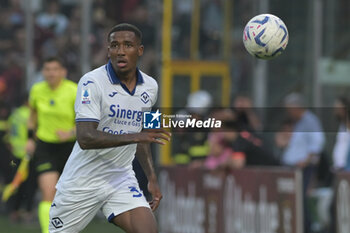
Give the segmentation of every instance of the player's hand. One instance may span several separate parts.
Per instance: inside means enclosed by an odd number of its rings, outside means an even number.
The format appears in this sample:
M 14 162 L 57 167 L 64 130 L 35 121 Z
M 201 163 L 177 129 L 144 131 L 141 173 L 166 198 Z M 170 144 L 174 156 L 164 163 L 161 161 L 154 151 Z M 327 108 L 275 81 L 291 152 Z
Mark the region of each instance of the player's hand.
M 57 130 L 56 133 L 56 134 L 60 140 L 61 141 L 63 142 L 69 140 L 69 139 L 73 138 L 74 134 L 73 135 L 72 131 Z
M 171 133 L 166 131 L 163 129 L 147 129 L 138 134 L 137 142 L 144 143 L 155 143 L 163 145 L 165 145 L 165 141 L 170 141 Z
M 152 199 L 149 203 L 152 210 L 153 211 L 155 211 L 159 205 L 161 198 L 162 200 L 162 195 L 157 181 L 149 181 L 148 186 L 148 190 L 150 193 L 152 197 Z
M 33 156 L 36 146 L 35 141 L 32 139 L 28 139 L 26 145 L 25 149 L 27 154 L 31 156 Z

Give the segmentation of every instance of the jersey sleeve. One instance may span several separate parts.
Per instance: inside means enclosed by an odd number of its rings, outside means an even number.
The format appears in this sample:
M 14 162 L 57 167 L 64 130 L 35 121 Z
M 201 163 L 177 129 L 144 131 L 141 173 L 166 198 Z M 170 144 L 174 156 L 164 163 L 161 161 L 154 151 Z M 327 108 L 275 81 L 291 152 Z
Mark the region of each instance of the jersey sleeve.
M 101 99 L 101 90 L 96 82 L 91 78 L 87 76 L 83 76 L 83 78 L 79 81 L 78 86 L 75 103 L 76 122 L 88 121 L 99 122 L 101 117 L 101 111 L 100 107 Z
M 153 107 L 157 101 L 158 97 L 158 85 L 156 81 L 155 84 L 155 85 L 153 90 L 151 91 L 153 91 L 151 100 L 152 106 Z

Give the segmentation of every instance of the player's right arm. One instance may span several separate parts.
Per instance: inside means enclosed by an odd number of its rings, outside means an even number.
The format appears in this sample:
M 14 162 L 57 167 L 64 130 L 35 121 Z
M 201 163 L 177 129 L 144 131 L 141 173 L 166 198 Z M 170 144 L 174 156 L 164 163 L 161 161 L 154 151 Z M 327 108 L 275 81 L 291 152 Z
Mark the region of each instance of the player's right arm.
M 77 140 L 79 144 L 82 149 L 97 149 L 108 148 L 126 145 L 136 143 L 157 143 L 162 145 L 166 143 L 164 142 L 170 140 L 170 133 L 162 129 L 156 129 L 143 131 L 139 133 L 129 134 L 123 134 L 117 135 L 111 134 L 97 130 L 98 124 L 97 122 L 87 121 L 77 122 L 76 129 L 77 127 Z
M 36 104 L 35 99 L 35 94 L 33 94 L 33 90 L 31 90 L 30 97 L 29 96 L 30 108 L 30 115 L 27 123 L 28 131 L 28 138 L 26 146 L 26 151 L 28 155 L 33 155 L 33 154 L 35 150 L 35 143 L 34 139 L 36 128 L 37 130 L 37 125 L 38 119 L 37 112 L 35 108 Z
M 31 107 L 30 108 L 30 116 L 28 122 L 28 129 L 31 130 L 36 130 L 37 126 L 37 114 L 36 110 Z

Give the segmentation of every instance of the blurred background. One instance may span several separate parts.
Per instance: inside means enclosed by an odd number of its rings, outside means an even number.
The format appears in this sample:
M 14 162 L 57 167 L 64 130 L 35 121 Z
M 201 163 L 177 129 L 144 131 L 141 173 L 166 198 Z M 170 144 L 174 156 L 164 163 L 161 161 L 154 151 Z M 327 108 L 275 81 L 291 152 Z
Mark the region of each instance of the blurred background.
M 0 0 L 0 147 L 1 169 L 0 184 L 2 189 L 13 179 L 17 166 L 11 164 L 13 154 L 8 150 L 9 136 L 12 132 L 9 121 L 12 113 L 23 104 L 25 97 L 33 84 L 42 80 L 41 69 L 42 60 L 50 56 L 60 56 L 68 67 L 68 79 L 78 82 L 83 74 L 106 63 L 107 33 L 112 26 L 122 22 L 132 23 L 142 30 L 145 52 L 140 61 L 139 68 L 159 81 L 160 90 L 157 107 L 170 108 L 172 112 L 189 112 L 204 118 L 216 114 L 217 119 L 235 119 L 234 130 L 244 142 L 236 141 L 234 135 L 222 136 L 230 143 L 232 151 L 243 152 L 245 160 L 242 164 L 236 154 L 233 169 L 243 169 L 247 166 L 275 166 L 281 169 L 283 151 L 288 145 L 288 136 L 277 133 L 292 132 L 293 123 L 288 122 L 288 114 L 283 112 L 286 99 L 293 92 L 303 97 L 303 107 L 318 113 L 325 136 L 322 152 L 326 161 L 321 169 L 317 162 L 318 181 L 312 187 L 314 191 L 323 186 L 328 188 L 324 193 L 331 200 L 337 190 L 332 188 L 336 171 L 345 171 L 349 140 L 344 138 L 346 150 L 338 167 L 334 166 L 339 123 L 343 123 L 345 127 L 341 132 L 346 133 L 347 112 L 350 83 L 350 24 L 350 2 L 346 0 L 279 1 L 275 0 L 47 0 Z M 257 60 L 246 52 L 242 42 L 242 35 L 245 24 L 254 16 L 261 13 L 271 13 L 281 18 L 289 30 L 289 43 L 282 56 L 269 61 Z M 154 148 L 156 164 L 160 166 L 170 165 L 187 166 L 192 168 L 205 167 L 205 158 L 213 152 L 213 144 L 219 139 L 202 132 L 178 132 L 174 137 L 171 144 L 161 148 Z M 322 218 L 317 211 L 320 194 L 309 192 L 313 223 L 310 232 L 350 232 L 350 226 L 335 227 L 335 200 L 325 207 L 330 214 Z M 28 216 L 19 220 L 2 202 L 1 207 L 2 221 L 9 229 L 20 222 L 26 224 L 19 232 L 36 229 L 35 207 L 30 207 Z M 336 110 L 341 108 L 345 115 L 340 119 Z M 289 231 L 278 228 L 278 232 L 302 232 L 294 229 Z M 251 142 L 256 150 L 251 152 L 243 148 L 252 148 Z M 336 106 L 340 97 L 347 100 Z M 216 111 L 212 111 L 211 107 L 221 107 Z M 246 126 L 243 130 L 236 124 Z M 190 110 L 191 106 L 199 109 Z M 205 113 L 198 111 L 205 108 Z

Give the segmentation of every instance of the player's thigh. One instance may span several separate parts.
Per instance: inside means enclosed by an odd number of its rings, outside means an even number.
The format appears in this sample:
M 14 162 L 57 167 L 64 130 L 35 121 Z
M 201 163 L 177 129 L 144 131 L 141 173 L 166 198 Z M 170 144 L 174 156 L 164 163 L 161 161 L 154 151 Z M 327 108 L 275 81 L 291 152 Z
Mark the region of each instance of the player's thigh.
M 92 192 L 76 193 L 64 193 L 64 194 L 57 190 L 57 192 L 51 206 L 50 211 L 50 218 L 49 233 L 77 233 L 82 231 L 88 224 L 93 218 L 101 207 L 103 203 L 99 200 L 103 199 L 99 197 Z
M 43 173 L 54 171 L 55 171 L 59 172 L 57 168 L 57 159 L 55 159 L 55 154 L 53 151 L 53 146 L 55 145 L 38 140 L 37 143 L 36 149 L 34 153 L 33 161 L 35 169 L 36 174 L 39 176 Z
M 146 199 L 139 187 L 137 181 L 135 177 L 131 177 L 116 189 L 115 188 L 109 189 L 109 196 L 107 200 L 102 207 L 102 210 L 109 222 L 116 223 L 125 230 L 129 233 L 144 232 L 149 232 L 151 233 L 156 232 L 156 224 L 151 210 L 149 204 Z M 136 224 L 135 228 L 129 228 L 134 225 Z M 141 218 L 143 219 L 136 219 Z
M 51 201 L 54 199 L 55 193 L 56 191 L 55 186 L 57 182 L 59 177 L 59 173 L 56 171 L 47 171 L 49 172 L 45 172 L 38 175 L 38 184 L 42 194 L 42 199 L 45 201 Z
M 113 223 L 118 226 L 120 227 L 128 233 L 158 233 L 156 221 L 151 209 L 144 207 L 137 207 L 139 208 L 132 209 L 121 214 L 120 214 L 113 219 Z

